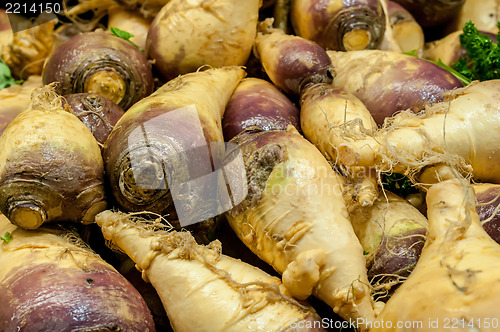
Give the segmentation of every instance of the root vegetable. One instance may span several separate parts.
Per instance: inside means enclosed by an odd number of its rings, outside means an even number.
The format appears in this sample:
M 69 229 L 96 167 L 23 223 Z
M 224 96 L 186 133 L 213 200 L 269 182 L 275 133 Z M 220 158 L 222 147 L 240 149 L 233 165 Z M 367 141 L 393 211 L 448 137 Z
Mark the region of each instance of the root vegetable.
M 21 85 L 16 85 L 0 90 L 0 100 L 2 101 L 2 105 L 0 109 L 0 135 L 1 135 L 9 123 L 20 113 L 28 108 L 31 102 L 31 94 L 34 89 L 43 87 L 42 81 L 40 76 L 32 75 Z
M 500 152 L 497 124 L 500 118 L 500 110 L 498 104 L 500 80 L 491 80 L 472 84 L 463 88 L 451 91 L 445 100 L 428 108 L 423 116 L 416 116 L 410 113 L 402 113 L 391 119 L 391 124 L 373 137 L 369 137 L 344 144 L 339 150 L 339 160 L 348 165 L 378 166 L 383 169 L 401 170 L 413 173 L 417 172 L 425 166 L 443 163 L 457 167 L 466 172 L 472 171 L 474 178 L 480 181 L 496 183 L 500 182 L 500 163 L 496 162 Z
M 500 270 L 500 246 L 490 238 L 480 225 L 478 216 L 475 210 L 474 193 L 466 181 L 450 180 L 432 186 L 427 193 L 429 228 L 427 240 L 415 269 L 405 282 L 388 301 L 378 318 L 379 322 L 392 323 L 393 331 L 414 331 L 426 328 L 426 323 L 438 320 L 437 330 L 446 331 L 446 321 L 453 322 L 457 320 L 461 322 L 455 330 L 460 331 L 470 331 L 473 327 L 485 331 L 497 331 L 496 324 L 489 327 L 484 325 L 479 328 L 478 322 L 497 321 L 500 317 L 497 309 L 499 300 L 500 288 L 498 277 Z M 414 325 L 410 328 L 396 328 L 398 322 L 421 322 L 419 327 Z M 371 331 L 386 331 L 380 324 Z
M 249 57 L 255 37 L 260 4 L 260 0 L 249 0 L 236 2 L 231 0 L 199 0 L 187 2 L 183 0 L 172 0 L 162 8 L 151 24 L 148 34 L 146 49 L 149 58 L 153 60 L 155 68 L 166 82 L 178 75 L 196 71 L 200 67 L 206 65 L 213 67 L 244 65 Z
M 398 111 L 410 109 L 416 112 L 422 110 L 425 106 L 442 100 L 444 93 L 455 88 L 464 86 L 463 84 L 449 72 L 436 65 L 421 59 L 407 55 L 391 52 L 376 50 L 365 50 L 363 51 L 341 52 L 327 51 L 335 69 L 336 75 L 333 81 L 334 86 L 341 87 L 352 93 L 362 101 L 371 113 L 377 123 L 382 124 L 385 118 L 393 115 Z
M 462 29 L 466 22 L 472 21 L 477 28 L 477 29 L 490 32 L 494 34 L 498 32 L 497 24 L 500 19 L 500 7 L 497 0 L 466 0 L 460 11 L 453 22 L 449 24 L 452 30 L 452 31 Z
M 97 94 L 87 93 L 81 93 L 77 94 L 72 94 L 64 96 L 64 102 L 67 103 L 71 110 L 91 131 L 95 138 L 100 144 L 104 144 L 104 143 L 118 120 L 123 116 L 124 112 L 120 107 L 110 100 Z
M 239 145 L 245 160 L 248 188 L 248 194 L 244 201 L 226 214 L 229 223 L 239 238 L 259 257 L 274 267 L 276 271 L 282 274 L 283 282 L 293 296 L 302 299 L 312 294 L 330 305 L 335 313 L 346 319 L 364 318 L 371 321 L 374 317 L 362 248 L 352 228 L 342 194 L 342 181 L 319 151 L 310 143 L 296 132 L 269 131 L 265 132 L 244 132 L 232 140 Z
M 5 332 L 18 331 L 127 331 L 134 332 L 155 331 L 152 316 L 143 299 L 135 288 L 110 265 L 89 249 L 76 234 L 67 230 L 43 228 L 35 231 L 26 231 L 11 224 L 4 216 L 0 214 L 0 233 L 10 232 L 12 240 L 7 243 L 2 241 L 0 245 L 0 263 L 2 267 L 0 274 L 0 325 Z
M 300 115 L 301 124 L 305 137 L 315 145 L 332 164 L 337 164 L 337 149 L 343 143 L 350 140 L 350 135 L 357 135 L 371 133 L 377 128 L 372 116 L 361 101 L 352 94 L 341 88 L 335 88 L 330 84 L 318 83 L 307 86 L 302 93 L 300 101 L 301 108 Z M 361 205 L 366 206 L 371 205 L 378 195 L 377 175 L 364 167 L 345 168 L 338 164 L 344 173 L 349 174 L 349 178 L 356 183 L 355 194 L 356 198 Z
M 481 223 L 484 229 L 493 240 L 500 244 L 500 211 L 499 213 L 500 205 L 500 185 L 488 183 L 481 183 L 472 185 L 475 191 L 477 204 L 476 211 L 480 218 Z
M 412 15 L 404 7 L 393 1 L 387 1 L 388 7 L 388 13 L 391 26 L 395 37 L 403 52 L 409 52 L 413 50 L 417 50 L 417 53 L 423 49 L 425 40 L 423 29 L 416 21 Z
M 390 192 L 386 191 L 380 194 L 372 207 L 353 208 L 349 215 L 355 232 L 363 247 L 364 253 L 367 260 L 368 277 L 378 299 L 385 300 L 393 293 L 394 288 L 404 282 L 405 278 L 409 276 L 418 261 L 423 246 L 428 223 L 426 218 L 414 207 L 404 199 Z
M 286 130 L 288 125 L 292 125 L 296 128 L 300 130 L 299 115 L 299 110 L 289 99 L 272 84 L 267 81 L 256 78 L 250 77 L 242 80 L 236 88 L 226 108 L 222 122 L 224 138 L 228 141 L 245 129 L 256 126 L 264 130 Z
M 241 67 L 225 67 L 190 73 L 179 77 L 165 84 L 150 96 L 141 100 L 128 110 L 115 126 L 106 143 L 103 152 L 108 182 L 119 207 L 127 211 L 138 211 L 147 210 L 162 214 L 171 213 L 171 218 L 180 217 L 179 212 L 196 221 L 196 212 L 203 213 L 203 206 L 211 206 L 217 195 L 201 195 L 206 189 L 201 182 L 190 181 L 214 171 L 213 167 L 217 168 L 224 149 L 224 143 L 221 121 L 225 108 L 233 91 L 245 74 Z M 186 210 L 182 210 L 178 205 L 173 212 L 173 194 L 181 199 L 185 194 Z M 173 182 L 176 189 L 171 192 Z M 189 190 L 196 190 L 196 194 L 192 194 Z
M 318 0 L 292 0 L 290 17 L 295 31 L 301 37 L 314 41 L 324 48 L 331 50 L 347 51 L 369 49 L 373 49 L 378 47 L 383 37 L 386 23 L 385 14 L 379 0 L 365 0 L 343 1 L 330 0 L 326 1 Z
M 288 94 L 294 94 L 298 95 L 305 86 L 310 83 L 331 83 L 334 72 L 331 61 L 323 48 L 314 42 L 301 37 L 285 34 L 281 29 L 272 29 L 272 20 L 268 19 L 261 23 L 259 32 L 256 38 L 255 43 L 256 56 L 261 60 L 263 66 L 271 81 L 279 88 Z
M 134 36 L 129 39 L 144 50 L 146 47 L 146 41 L 149 28 L 151 23 L 151 19 L 144 18 L 141 14 L 136 11 L 126 9 L 121 6 L 112 6 L 108 11 L 108 23 L 107 25 L 108 29 L 113 27 L 129 33 Z
M 175 331 L 278 331 L 291 330 L 291 323 L 319 321 L 319 318 L 311 307 L 300 304 L 289 296 L 278 278 L 271 276 L 255 267 L 221 254 L 221 243 L 216 241 L 207 246 L 198 245 L 188 232 L 164 231 L 154 230 L 154 224 L 142 223 L 131 215 L 106 211 L 96 216 L 96 221 L 101 227 L 105 238 L 117 245 L 133 260 L 145 279 L 150 281 L 157 291 L 163 303 Z
M 17 116 L 9 125 L 0 137 L 0 210 L 14 224 L 27 229 L 36 229 L 45 222 L 58 221 L 72 221 L 92 224 L 95 215 L 106 208 L 103 180 L 103 164 L 100 149 L 90 130 L 75 116 L 62 106 L 61 98 L 49 87 L 44 87 L 34 93 L 31 107 Z
M 10 68 L 13 75 L 18 78 L 26 80 L 30 75 L 41 75 L 44 62 L 53 50 L 53 46 L 57 40 L 54 28 L 57 22 L 56 20 L 53 20 L 21 31 L 12 32 L 9 28 L 10 36 L 7 43 L 0 47 L 0 56 Z
M 44 67 L 43 76 L 44 84 L 57 82 L 61 83 L 57 88 L 57 92 L 62 95 L 77 93 L 96 93 L 108 98 L 126 110 L 134 103 L 147 96 L 153 91 L 153 78 L 151 68 L 144 54 L 129 42 L 106 31 L 95 31 L 79 34 L 67 40 L 58 46 L 47 60 Z
M 392 0 L 398 3 L 408 10 L 422 27 L 433 27 L 449 23 L 453 19 L 457 16 L 466 0 Z

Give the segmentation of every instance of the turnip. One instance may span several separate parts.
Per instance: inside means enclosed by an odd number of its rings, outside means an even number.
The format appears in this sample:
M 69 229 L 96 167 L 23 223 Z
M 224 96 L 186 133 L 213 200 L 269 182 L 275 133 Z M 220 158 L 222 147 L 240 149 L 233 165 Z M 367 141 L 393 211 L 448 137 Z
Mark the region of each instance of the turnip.
M 106 31 L 95 31 L 76 35 L 57 46 L 44 65 L 43 80 L 44 84 L 59 82 L 57 92 L 62 95 L 74 93 L 96 93 L 108 98 L 126 110 L 134 103 L 147 96 L 153 91 L 153 78 L 151 67 L 144 54 L 129 42 Z
M 74 114 L 89 128 L 98 142 L 103 145 L 118 120 L 123 116 L 124 112 L 120 107 L 110 100 L 100 95 L 91 93 L 78 93 L 64 96 L 63 102 L 67 103 L 73 114 Z
M 271 276 L 255 267 L 221 254 L 221 243 L 217 240 L 206 246 L 198 245 L 189 232 L 183 232 L 159 230 L 160 224 L 142 222 L 132 214 L 105 211 L 96 216 L 96 221 L 101 227 L 105 237 L 123 250 L 133 260 L 145 279 L 154 286 L 162 301 L 175 331 L 289 331 L 293 322 L 320 320 L 311 307 L 300 303 L 290 297 L 278 278 Z
M 475 191 L 477 204 L 476 210 L 480 218 L 481 223 L 484 229 L 493 240 L 500 244 L 500 211 L 499 213 L 500 205 L 500 185 L 488 183 L 480 183 L 472 185 Z
M 171 0 L 156 16 L 152 23 L 148 32 L 146 50 L 148 57 L 154 61 L 154 67 L 166 82 L 178 75 L 196 71 L 200 67 L 205 65 L 216 67 L 239 65 L 244 65 L 249 57 L 255 37 L 260 4 L 260 0 L 248 0 L 236 2 L 231 0 L 198 0 L 194 1 L 176 0 Z
M 444 93 L 455 88 L 464 86 L 461 82 L 448 71 L 434 64 L 412 56 L 391 52 L 376 50 L 362 50 L 364 51 L 341 52 L 327 51 L 335 68 L 335 77 L 333 81 L 334 86 L 341 87 L 357 96 L 366 106 L 378 124 L 382 124 L 385 118 L 393 115 L 399 111 L 409 109 L 416 111 L 422 110 L 425 106 L 442 100 Z
M 403 52 L 409 52 L 415 50 L 418 52 L 422 50 L 424 46 L 425 38 L 422 27 L 418 24 L 412 15 L 404 7 L 393 1 L 387 1 L 388 12 L 390 24 L 394 35 Z
M 222 122 L 223 131 L 225 140 L 228 141 L 245 129 L 256 126 L 264 130 L 286 130 L 288 125 L 292 125 L 300 130 L 299 115 L 299 110 L 289 99 L 272 84 L 267 81 L 256 78 L 250 77 L 242 80 L 236 88 L 226 108 Z
M 346 51 L 368 49 L 373 49 L 378 47 L 383 37 L 386 23 L 385 14 L 379 0 L 365 0 L 343 1 L 329 0 L 325 1 L 319 0 L 292 0 L 291 5 L 291 21 L 297 35 L 316 42 L 325 49 L 333 50 Z
M 386 300 L 395 288 L 401 284 L 410 274 L 418 261 L 424 243 L 428 223 L 426 218 L 414 207 L 404 199 L 388 191 L 379 194 L 372 207 L 353 206 L 350 210 L 350 217 L 354 230 L 362 245 L 367 262 L 368 276 L 373 288 L 374 295 L 379 299 Z
M 419 116 L 406 112 L 400 114 L 391 119 L 390 124 L 375 135 L 343 144 L 339 150 L 339 158 L 345 165 L 377 166 L 381 169 L 416 173 L 426 166 L 442 163 L 457 167 L 465 172 L 472 172 L 474 179 L 486 182 L 500 183 L 500 163 L 495 162 L 500 154 L 498 123 L 500 116 L 500 109 L 497 101 L 500 96 L 499 88 L 500 80 L 492 80 L 472 84 L 463 88 L 450 91 L 444 101 L 433 105 Z
M 331 61 L 323 48 L 314 42 L 298 36 L 288 35 L 280 29 L 272 28 L 272 19 L 267 19 L 260 24 L 259 32 L 255 41 L 255 51 L 256 55 L 261 61 L 264 68 L 270 79 L 275 85 L 286 93 L 298 95 L 305 86 L 310 83 L 330 83 L 334 74 L 334 72 Z
M 238 144 L 244 158 L 248 189 L 248 194 L 243 202 L 225 214 L 229 223 L 239 238 L 259 257 L 274 267 L 276 271 L 282 274 L 283 283 L 295 298 L 304 299 L 313 294 L 331 306 L 335 312 L 345 319 L 363 318 L 370 320 L 375 318 L 362 249 L 351 225 L 342 193 L 342 180 L 318 150 L 297 132 L 272 131 L 244 132 L 234 138 L 233 142 Z
M 408 10 L 422 27 L 434 27 L 448 23 L 457 16 L 466 0 L 392 0 L 398 3 Z
M 104 195 L 103 174 L 104 170 L 100 149 L 90 130 L 74 115 L 67 109 L 62 107 L 61 97 L 55 93 L 49 85 L 34 92 L 31 107 L 19 114 L 9 125 L 0 137 L 0 210 L 13 223 L 23 228 L 36 229 L 45 222 L 56 221 L 72 221 L 86 223 L 93 223 L 95 214 L 107 208 Z
M 377 127 L 370 113 L 361 101 L 352 94 L 341 88 L 335 88 L 330 84 L 318 83 L 306 86 L 301 95 L 300 104 L 301 108 L 300 115 L 301 124 L 305 137 L 315 145 L 333 164 L 337 164 L 337 149 L 343 143 L 350 140 L 351 136 L 362 135 L 373 132 Z M 378 188 L 376 172 L 364 167 L 347 168 L 337 165 L 355 184 L 355 197 L 360 204 L 364 206 L 371 205 L 378 195 Z
M 496 34 L 498 31 L 497 25 L 500 15 L 500 8 L 497 0 L 465 0 L 465 1 L 460 11 L 453 21 L 448 24 L 448 28 L 452 30 L 452 31 L 460 29 L 464 26 L 466 22 L 472 21 L 479 30 L 487 31 Z
M 21 85 L 16 85 L 0 90 L 0 99 L 2 105 L 0 109 L 0 135 L 1 135 L 9 123 L 20 113 L 28 108 L 31 102 L 31 94 L 34 89 L 43 87 L 42 81 L 40 76 L 32 75 Z
M 146 43 L 147 35 L 152 19 L 148 19 L 142 16 L 139 12 L 128 9 L 121 6 L 113 6 L 108 11 L 108 21 L 107 25 L 108 29 L 117 28 L 133 35 L 130 40 L 142 49 L 146 49 Z
M 441 331 L 448 330 L 447 326 L 455 325 L 454 330 L 461 331 L 479 330 L 484 331 L 497 331 L 500 317 L 498 310 L 500 287 L 498 276 L 500 272 L 500 246 L 488 236 L 481 226 L 478 215 L 475 211 L 475 200 L 473 191 L 467 181 L 449 180 L 432 186 L 427 194 L 429 228 L 426 242 L 415 268 L 410 276 L 388 301 L 378 317 L 379 320 L 371 331 L 386 331 L 388 325 L 392 324 L 392 331 L 407 331 L 426 330 L 436 328 Z M 398 322 L 412 322 L 412 327 L 405 329 L 403 324 L 397 325 Z M 488 321 L 492 324 L 482 324 Z
M 197 214 L 217 206 L 217 194 L 202 195 L 207 189 L 205 180 L 210 181 L 210 177 L 201 177 L 215 171 L 219 166 L 224 150 L 224 143 L 221 121 L 225 108 L 236 86 L 246 73 L 241 67 L 226 67 L 205 70 L 179 76 L 161 87 L 151 95 L 138 102 L 127 111 L 116 124 L 105 145 L 103 152 L 108 182 L 116 202 L 121 209 L 127 211 L 139 211 L 146 210 L 164 214 L 170 213 L 169 221 L 174 221 L 182 213 L 193 222 L 199 221 Z M 185 201 L 184 209 L 174 205 L 173 197 L 178 197 L 177 203 Z M 173 185 L 176 189 L 170 192 Z
M 0 45 L 0 56 L 10 68 L 13 75 L 18 78 L 25 79 L 32 75 L 41 75 L 44 62 L 53 50 L 53 47 L 57 40 L 54 30 L 57 20 L 53 20 L 36 26 L 27 26 L 26 29 L 13 32 L 9 29 L 9 34 L 7 43 Z
M 0 235 L 9 242 L 0 240 L 0 263 L 2 267 L 0 274 L 0 322 L 1 330 L 6 332 L 25 331 L 119 331 L 155 332 L 155 328 L 151 314 L 143 299 L 135 288 L 111 266 L 86 246 L 84 242 L 73 232 L 62 228 L 49 228 L 43 227 L 35 231 L 26 231 L 11 224 L 4 216 L 0 214 Z

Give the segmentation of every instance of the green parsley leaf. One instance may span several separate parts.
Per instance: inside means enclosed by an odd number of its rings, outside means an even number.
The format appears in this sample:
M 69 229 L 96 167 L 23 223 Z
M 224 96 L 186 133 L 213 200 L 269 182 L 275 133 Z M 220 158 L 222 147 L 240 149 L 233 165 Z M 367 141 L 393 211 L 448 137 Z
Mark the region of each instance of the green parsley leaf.
M 463 57 L 451 65 L 460 73 L 470 78 L 470 79 L 482 81 L 496 79 L 500 78 L 500 48 L 498 44 L 493 42 L 488 35 L 479 32 L 473 23 L 470 21 L 463 26 L 463 33 L 459 36 L 462 47 L 467 51 L 467 57 Z M 497 41 L 499 40 L 500 34 L 499 32 L 497 35 Z M 500 29 L 500 21 L 496 24 Z
M 12 233 L 7 232 L 6 231 L 2 237 L 0 237 L 0 239 L 2 239 L 5 243 L 9 243 L 13 238 L 11 234 Z
M 0 58 L 0 90 L 11 86 L 13 85 L 20 84 L 24 81 L 21 80 L 16 80 L 12 77 L 10 69 L 7 64 L 6 64 L 2 58 Z
M 111 33 L 116 36 L 125 40 L 129 42 L 140 50 L 140 51 L 144 51 L 144 50 L 132 41 L 129 39 L 135 36 L 134 35 L 128 32 L 122 30 L 115 27 L 111 27 L 110 30 Z
M 405 197 L 412 193 L 417 193 L 419 189 L 415 188 L 409 178 L 402 174 L 396 173 L 391 174 L 382 174 L 382 184 L 385 189 L 390 191 L 395 194 L 400 195 L 398 196 Z

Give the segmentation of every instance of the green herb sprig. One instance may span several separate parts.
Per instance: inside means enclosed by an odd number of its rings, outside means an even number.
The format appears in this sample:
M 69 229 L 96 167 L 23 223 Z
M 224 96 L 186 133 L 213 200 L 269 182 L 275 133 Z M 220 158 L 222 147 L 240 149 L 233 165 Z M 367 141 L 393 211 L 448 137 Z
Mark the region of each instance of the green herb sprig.
M 132 41 L 129 39 L 135 36 L 134 35 L 128 32 L 122 30 L 115 27 L 111 27 L 110 30 L 110 32 L 114 35 L 127 41 L 136 47 L 141 51 L 143 52 L 145 50 L 143 49 Z
M 6 232 L 5 232 L 3 236 L 0 237 L 0 239 L 4 241 L 5 243 L 9 243 L 13 238 L 11 234 L 12 233 Z
M 498 44 L 498 40 L 500 40 L 500 32 L 497 34 L 497 43 L 493 42 L 488 35 L 479 32 L 473 23 L 470 21 L 463 26 L 463 33 L 459 36 L 462 47 L 467 51 L 467 57 L 461 57 L 458 61 L 453 63 L 452 65 L 458 72 L 472 80 L 477 80 L 482 81 L 496 79 L 500 78 L 500 48 Z M 500 30 L 500 22 L 498 22 L 497 26 Z
M 9 87 L 13 85 L 20 84 L 24 81 L 21 80 L 15 80 L 12 76 L 11 71 L 7 64 L 6 64 L 2 58 L 0 58 L 0 90 Z

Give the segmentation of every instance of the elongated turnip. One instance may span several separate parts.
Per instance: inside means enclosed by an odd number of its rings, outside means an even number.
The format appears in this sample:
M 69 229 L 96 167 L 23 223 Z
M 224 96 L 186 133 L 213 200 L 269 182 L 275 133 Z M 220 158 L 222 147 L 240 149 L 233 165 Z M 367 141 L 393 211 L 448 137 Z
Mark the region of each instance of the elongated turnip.
M 149 29 L 146 50 L 149 58 L 154 60 L 154 66 L 164 80 L 169 80 L 179 75 L 195 71 L 200 67 L 206 65 L 213 67 L 244 65 L 249 57 L 255 37 L 260 4 L 260 0 L 248 0 L 236 2 L 232 0 L 198 0 L 194 1 L 176 0 L 171 0 L 156 16 Z
M 469 331 L 476 329 L 483 331 L 498 331 L 496 323 L 490 326 L 477 323 L 488 321 L 498 322 L 500 315 L 497 309 L 500 297 L 500 285 L 497 280 L 500 270 L 500 246 L 490 238 L 481 226 L 478 215 L 475 211 L 475 200 L 473 191 L 467 181 L 450 180 L 432 186 L 427 193 L 427 199 L 429 226 L 426 243 L 415 268 L 410 276 L 389 300 L 379 316 L 378 324 L 374 324 L 373 331 L 386 331 L 388 324 L 392 323 L 392 331 L 419 331 L 428 328 L 445 332 L 447 323 L 459 322 L 453 330 L 462 331 Z M 405 328 L 396 322 L 412 322 L 413 326 Z
M 276 29 L 272 28 L 272 19 L 267 19 L 260 24 L 259 32 L 255 41 L 255 51 L 256 55 L 261 61 L 263 66 L 271 81 L 280 89 L 289 94 L 299 95 L 302 89 L 309 83 L 331 83 L 334 72 L 331 61 L 323 48 L 314 42 L 298 36 L 288 35 L 280 29 Z
M 273 266 L 275 270 L 282 274 L 283 283 L 294 297 L 304 299 L 313 294 L 331 306 L 334 312 L 346 319 L 364 318 L 368 320 L 375 319 L 362 249 L 348 218 L 346 206 L 342 194 L 342 181 L 319 151 L 310 143 L 296 132 L 272 131 L 262 132 L 244 132 L 232 140 L 239 145 L 245 160 L 248 189 L 248 195 L 242 203 L 226 214 L 229 223 L 240 239 L 260 258 Z
M 37 228 L 45 222 L 56 221 L 72 221 L 92 224 L 95 215 L 106 208 L 103 183 L 104 171 L 100 149 L 97 142 L 88 128 L 74 115 L 62 106 L 61 97 L 56 94 L 51 87 L 48 86 L 34 92 L 32 106 L 17 116 L 9 125 L 0 137 L 0 210 L 11 222 L 24 228 L 33 229 Z
M 104 236 L 129 255 L 143 275 L 156 289 L 162 301 L 175 331 L 183 332 L 204 331 L 299 331 L 291 328 L 291 323 L 320 320 L 311 307 L 300 304 L 289 296 L 278 278 L 271 276 L 255 267 L 221 254 L 221 244 L 217 240 L 206 246 L 198 245 L 188 232 L 164 231 L 154 230 L 154 224 L 141 223 L 132 215 L 105 211 L 96 217 L 97 223 L 101 226 Z
M 148 210 L 162 214 L 171 213 L 172 220 L 181 213 L 197 222 L 196 213 L 203 213 L 205 205 L 208 210 L 217 199 L 216 193 L 202 195 L 208 188 L 204 187 L 211 178 L 202 176 L 215 171 L 218 166 L 224 150 L 224 143 L 221 121 L 225 108 L 234 89 L 246 73 L 239 67 L 225 67 L 190 73 L 179 77 L 165 84 L 150 96 L 141 100 L 128 110 L 115 126 L 106 143 L 103 152 L 108 182 L 119 207 L 127 211 L 137 211 Z M 177 203 L 185 202 L 184 209 L 177 206 L 174 212 L 174 198 L 178 197 Z M 170 192 L 173 185 L 176 189 Z M 192 181 L 198 178 L 200 182 Z
M 228 141 L 245 129 L 256 126 L 264 130 L 286 130 L 288 125 L 292 125 L 300 130 L 299 115 L 299 110 L 289 99 L 272 84 L 267 81 L 256 78 L 250 77 L 242 80 L 236 88 L 226 108 L 222 122 L 223 131 L 225 140 Z
M 425 106 L 442 100 L 444 93 L 455 88 L 464 86 L 463 84 L 449 72 L 432 63 L 412 56 L 391 52 L 376 50 L 366 50 L 362 51 L 342 52 L 327 51 L 335 68 L 336 75 L 333 82 L 334 86 L 341 87 L 357 96 L 366 106 L 378 124 L 382 124 L 385 118 L 391 116 L 399 111 L 409 109 L 416 111 L 422 110 Z
M 147 96 L 153 91 L 153 78 L 151 68 L 144 54 L 129 42 L 106 31 L 95 31 L 79 34 L 65 41 L 56 48 L 45 64 L 43 74 L 43 80 L 45 84 L 56 82 L 60 83 L 56 91 L 62 95 L 74 93 L 96 93 L 105 96 L 126 110 L 134 103 Z
M 3 236 L 7 231 L 11 240 L 7 243 L 3 241 L 0 245 L 0 263 L 2 267 L 0 274 L 0 322 L 1 330 L 6 332 L 23 331 L 107 331 L 154 332 L 155 328 L 151 314 L 143 299 L 135 288 L 110 265 L 89 249 L 75 233 L 63 229 L 43 227 L 35 231 L 26 231 L 11 224 L 4 216 L 0 214 L 0 232 Z
M 339 151 L 339 158 L 344 164 L 351 165 L 378 166 L 384 169 L 403 170 L 413 172 L 418 171 L 425 166 L 441 163 L 446 163 L 472 173 L 475 179 L 485 182 L 500 183 L 500 164 L 497 160 L 500 153 L 498 124 L 500 120 L 500 109 L 496 100 L 500 97 L 499 87 L 500 80 L 491 80 L 473 84 L 450 92 L 445 100 L 430 107 L 420 116 L 404 112 L 391 119 L 391 124 L 377 133 L 374 137 L 368 136 L 364 139 L 356 140 L 342 145 Z
M 361 101 L 352 94 L 341 88 L 335 88 L 330 84 L 318 83 L 307 86 L 301 94 L 300 103 L 301 107 L 300 116 L 301 123 L 305 137 L 315 145 L 333 164 L 337 164 L 337 149 L 343 143 L 358 135 L 372 133 L 377 127 L 370 113 Z M 364 167 L 347 168 L 337 165 L 355 184 L 355 198 L 364 206 L 371 205 L 378 195 L 378 188 L 376 172 Z
M 424 46 L 425 38 L 422 27 L 418 24 L 412 15 L 404 7 L 393 1 L 387 1 L 388 12 L 390 24 L 394 35 L 403 52 L 409 52 L 413 50 L 418 52 L 422 50 Z
M 324 48 L 331 50 L 347 51 L 377 48 L 383 37 L 386 23 L 385 14 L 379 0 L 365 0 L 343 1 L 330 0 L 326 1 L 318 0 L 292 0 L 291 4 L 291 19 L 295 32 L 300 36 L 314 41 Z

